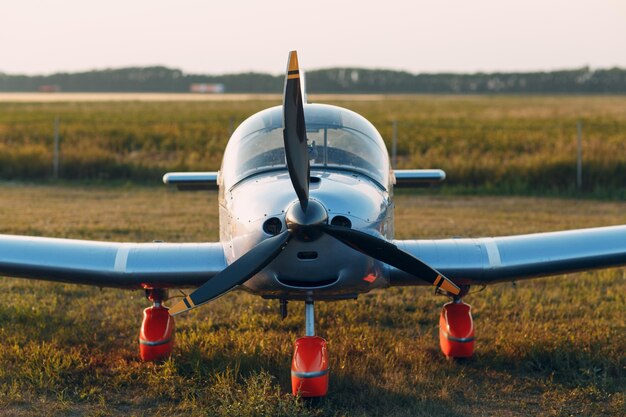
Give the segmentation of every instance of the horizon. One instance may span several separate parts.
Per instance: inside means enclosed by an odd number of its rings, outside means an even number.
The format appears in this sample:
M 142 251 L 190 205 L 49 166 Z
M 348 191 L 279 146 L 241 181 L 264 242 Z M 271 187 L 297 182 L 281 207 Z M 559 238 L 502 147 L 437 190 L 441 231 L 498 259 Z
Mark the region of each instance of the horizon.
M 592 72 L 599 71 L 616 69 L 621 70 L 626 70 L 626 65 L 624 66 L 600 67 L 583 66 L 577 67 L 529 70 L 491 71 L 475 71 L 471 72 L 449 71 L 425 72 L 414 72 L 398 69 L 378 67 L 380 68 L 366 67 L 329 67 L 308 69 L 304 68 L 302 69 L 305 73 L 310 72 L 340 69 L 375 71 L 381 71 L 404 72 L 412 75 L 449 74 L 467 75 L 484 74 L 523 74 L 546 73 L 576 71 L 586 69 Z M 61 71 L 49 73 L 36 73 L 32 74 L 20 73 L 14 73 L 4 72 L 0 67 L 0 74 L 7 76 L 48 77 L 63 74 L 75 74 L 133 69 L 163 68 L 174 71 L 179 70 L 185 75 L 194 75 L 215 77 L 251 73 L 266 75 L 277 77 L 284 76 L 284 73 L 274 73 L 258 71 L 247 71 L 220 73 L 209 73 L 189 72 L 179 67 L 171 66 L 160 64 L 149 64 L 142 66 L 135 66 L 105 67 L 85 69 L 81 69 L 70 71 Z

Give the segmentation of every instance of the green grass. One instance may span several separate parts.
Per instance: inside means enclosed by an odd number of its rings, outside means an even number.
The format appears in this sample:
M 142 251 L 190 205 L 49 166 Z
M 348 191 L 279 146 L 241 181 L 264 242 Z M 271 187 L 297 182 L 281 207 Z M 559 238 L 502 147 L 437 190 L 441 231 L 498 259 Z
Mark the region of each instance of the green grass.
M 576 123 L 582 121 L 584 148 L 583 184 L 585 193 L 621 198 L 626 195 L 626 97 L 586 96 L 392 96 L 384 99 L 360 100 L 335 96 L 328 101 L 355 110 L 373 122 L 390 146 L 393 120 L 397 121 L 399 130 L 398 151 L 400 168 L 444 168 L 448 174 L 447 186 L 469 188 L 482 192 L 513 194 L 574 194 L 576 178 Z M 258 110 L 280 104 L 279 100 L 184 102 L 9 103 L 0 103 L 0 179 L 43 179 L 51 177 L 53 120 L 59 115 L 62 144 L 61 177 L 65 179 L 118 180 L 157 182 L 166 170 L 218 170 L 231 125 L 236 125 Z
M 176 349 L 172 359 L 159 364 L 139 362 L 137 341 L 142 309 L 150 305 L 139 292 L 0 278 L 0 415 L 52 415 L 311 415 L 315 416 L 406 415 L 622 415 L 626 409 L 626 321 L 626 281 L 623 268 L 519 282 L 516 289 L 509 284 L 495 285 L 465 298 L 472 305 L 477 331 L 476 358 L 465 362 L 446 361 L 438 351 L 437 328 L 439 309 L 446 300 L 434 295 L 430 288 L 397 288 L 364 295 L 359 300 L 317 304 L 317 332 L 328 340 L 331 364 L 330 396 L 315 405 L 291 397 L 289 373 L 293 341 L 304 333 L 303 305 L 291 302 L 289 318 L 281 322 L 277 303 L 242 293 L 232 293 L 177 319 Z M 211 241 L 217 239 L 216 195 L 208 193 L 178 193 L 159 188 L 3 185 L 0 189 L 0 232 L 5 233 L 126 241 Z M 500 235 L 626 223 L 626 203 L 538 198 L 407 195 L 397 197 L 398 238 Z

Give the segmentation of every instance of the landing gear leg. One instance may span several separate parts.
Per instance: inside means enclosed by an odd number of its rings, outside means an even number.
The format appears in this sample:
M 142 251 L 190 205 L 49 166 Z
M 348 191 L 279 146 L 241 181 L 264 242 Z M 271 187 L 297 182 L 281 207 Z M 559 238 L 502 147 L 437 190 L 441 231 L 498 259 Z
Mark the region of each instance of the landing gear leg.
M 295 343 L 291 370 L 292 388 L 293 395 L 299 395 L 302 397 L 322 397 L 327 394 L 329 373 L 328 362 L 328 352 L 326 346 L 326 342 L 322 337 L 315 336 L 314 323 L 314 306 L 313 301 L 306 301 L 305 308 L 306 336 L 297 339 Z
M 165 359 L 171 355 L 174 342 L 174 318 L 170 316 L 167 308 L 161 304 L 167 299 L 167 291 L 163 289 L 146 289 L 146 297 L 153 303 L 152 307 L 146 308 L 143 314 L 143 320 L 139 337 L 140 358 L 144 361 L 155 361 Z
M 474 351 L 474 327 L 472 318 L 470 305 L 463 302 L 461 297 L 455 297 L 453 301 L 444 305 L 440 316 L 439 329 L 440 346 L 443 354 L 448 358 L 468 358 L 472 356 Z

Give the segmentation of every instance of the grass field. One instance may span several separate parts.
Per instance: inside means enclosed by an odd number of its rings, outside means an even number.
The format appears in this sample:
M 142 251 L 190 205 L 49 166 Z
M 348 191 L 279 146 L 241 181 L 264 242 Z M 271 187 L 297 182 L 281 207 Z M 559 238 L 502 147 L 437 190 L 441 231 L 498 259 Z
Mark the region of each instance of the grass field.
M 531 193 L 572 194 L 576 180 L 576 127 L 579 120 L 583 125 L 583 183 L 585 191 L 602 196 L 626 198 L 626 97 L 618 96 L 416 96 L 366 97 L 312 96 L 312 100 L 345 106 L 358 112 L 373 122 L 390 146 L 393 120 L 398 122 L 398 151 L 400 168 L 442 168 L 448 172 L 447 186 L 484 190 L 497 193 Z M 259 96 L 246 101 L 234 96 L 232 100 L 188 101 L 143 101 L 143 96 L 134 101 L 51 102 L 0 102 L 0 179 L 47 179 L 52 174 L 53 126 L 55 116 L 60 118 L 61 154 L 61 177 L 65 179 L 127 180 L 156 183 L 167 170 L 217 170 L 231 130 L 253 113 L 269 106 L 280 104 L 280 96 Z M 174 100 L 189 100 L 198 97 L 188 95 Z
M 440 306 L 446 301 L 425 287 L 377 291 L 353 301 L 318 304 L 318 333 L 328 339 L 331 359 L 330 395 L 317 404 L 309 404 L 290 397 L 289 372 L 293 341 L 303 334 L 303 307 L 293 302 L 289 318 L 280 321 L 277 302 L 265 301 L 243 293 L 232 293 L 177 319 L 177 345 L 172 359 L 158 365 L 139 362 L 137 340 L 142 311 L 149 303 L 138 292 L 0 278 L 0 415 L 229 415 L 446 416 L 623 415 L 626 410 L 626 321 L 626 282 L 624 268 L 549 278 L 493 286 L 465 298 L 472 306 L 477 329 L 477 357 L 464 363 L 446 361 L 438 352 L 437 323 Z M 197 241 L 217 239 L 216 194 L 180 193 L 152 187 L 90 188 L 2 184 L 0 188 L 0 233 L 130 241 Z M 397 220 L 408 226 L 397 229 L 397 238 L 500 235 L 626 223 L 626 203 L 536 198 L 472 197 L 401 195 L 397 198 Z

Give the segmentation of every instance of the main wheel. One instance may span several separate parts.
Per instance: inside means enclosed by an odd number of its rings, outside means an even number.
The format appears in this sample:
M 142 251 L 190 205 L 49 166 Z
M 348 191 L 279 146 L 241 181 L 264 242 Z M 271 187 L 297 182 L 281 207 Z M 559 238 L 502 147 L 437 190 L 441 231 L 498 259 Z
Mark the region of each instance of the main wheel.
M 144 310 L 142 324 L 139 337 L 140 355 L 141 360 L 146 361 L 155 361 L 164 359 L 170 356 L 173 350 L 174 338 L 174 318 L 170 316 L 168 309 L 160 305 L 155 305 Z
M 443 354 L 449 358 L 467 358 L 472 356 L 474 351 L 474 327 L 472 318 L 470 305 L 460 302 L 451 302 L 444 305 L 440 316 L 439 329 L 440 346 Z

